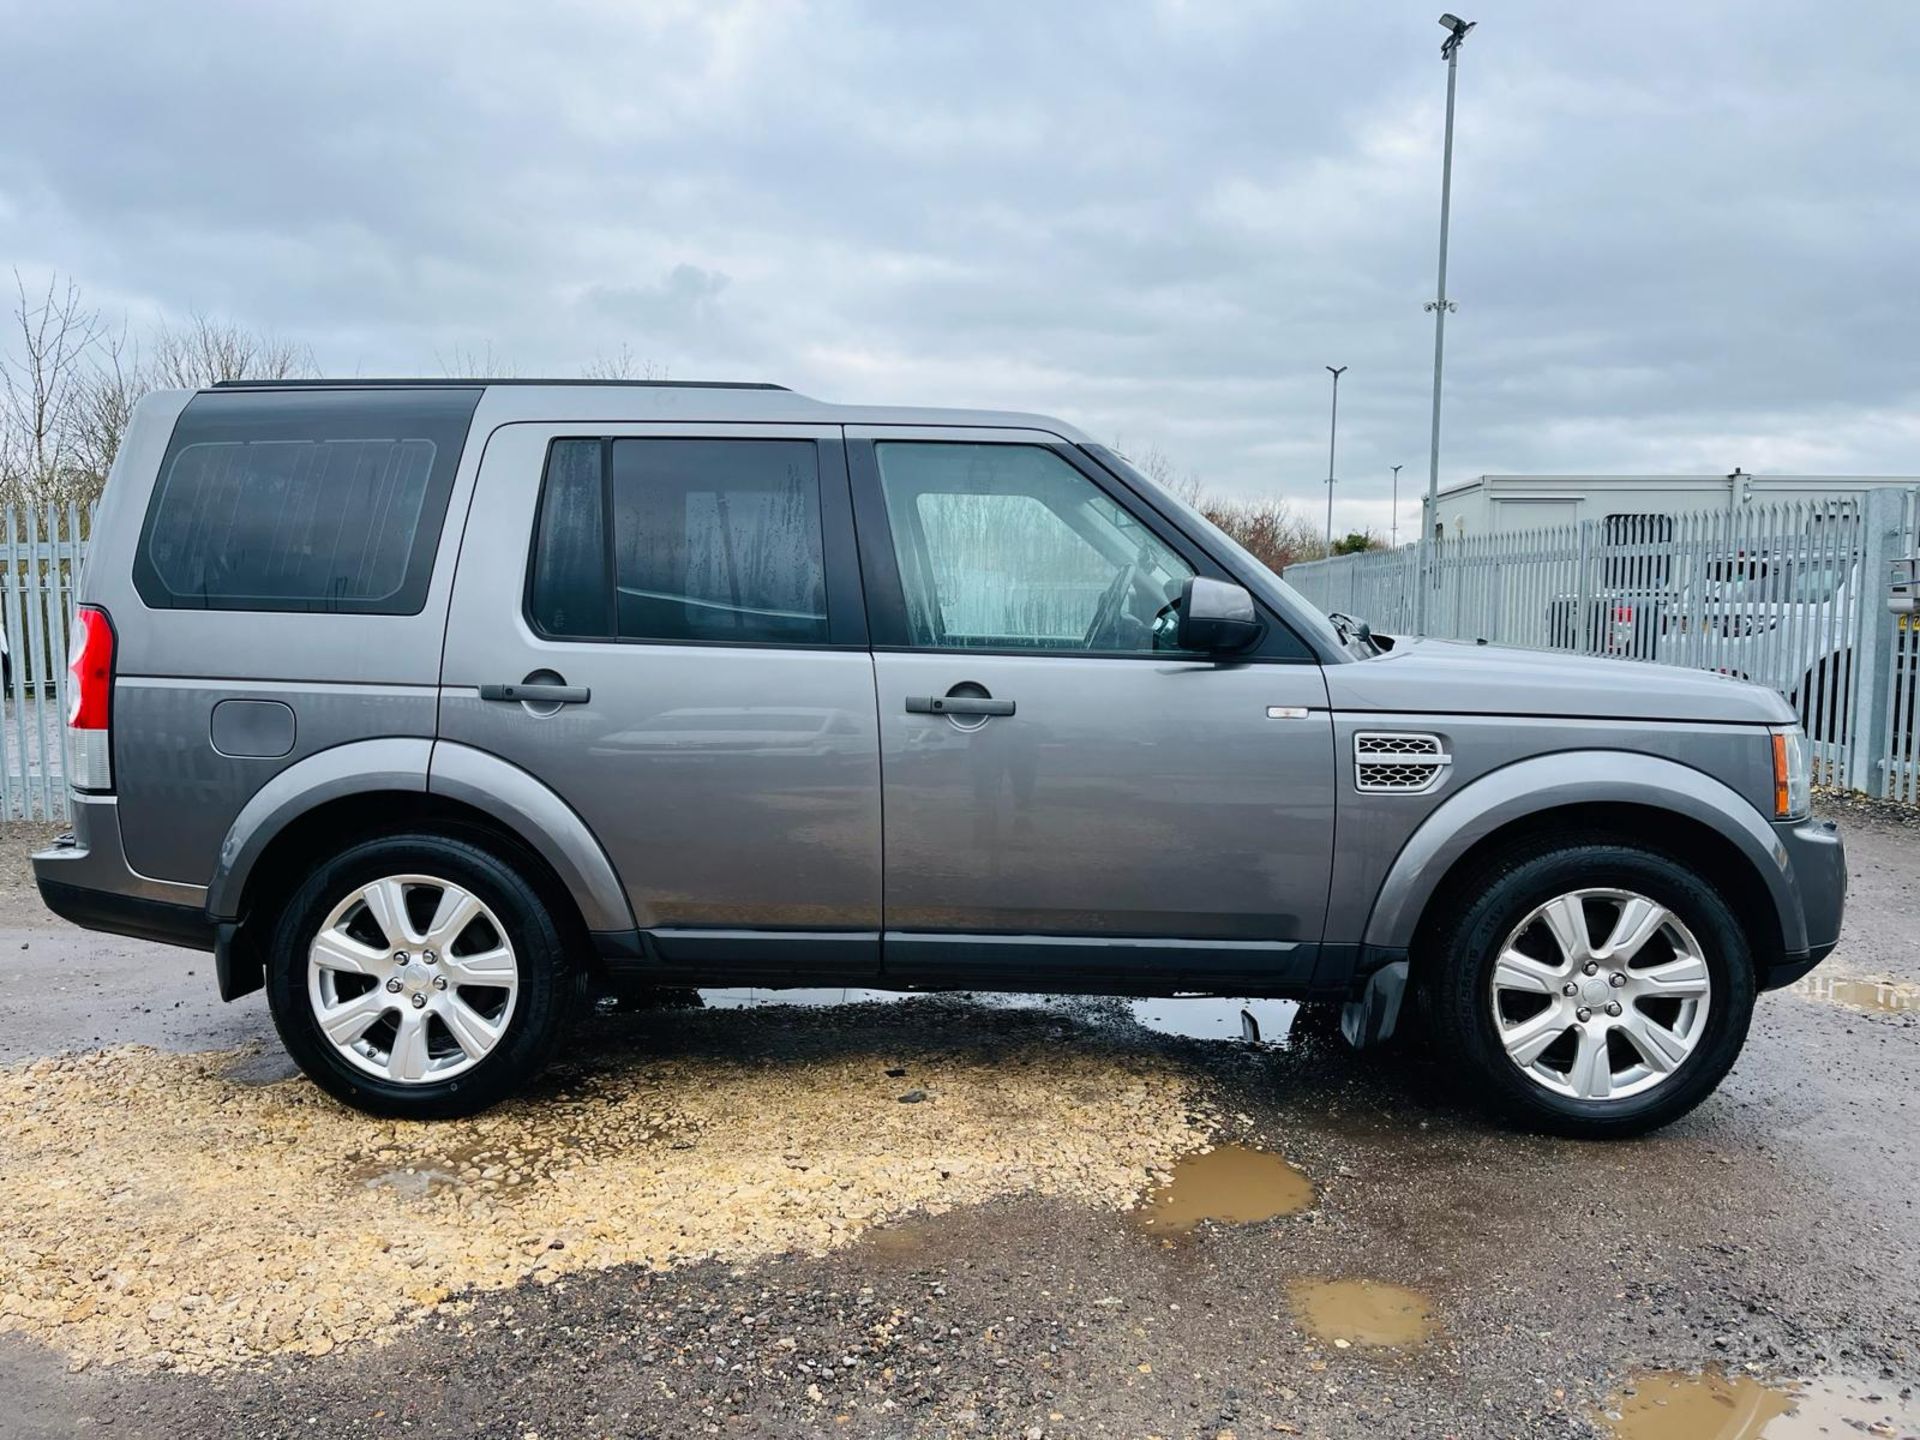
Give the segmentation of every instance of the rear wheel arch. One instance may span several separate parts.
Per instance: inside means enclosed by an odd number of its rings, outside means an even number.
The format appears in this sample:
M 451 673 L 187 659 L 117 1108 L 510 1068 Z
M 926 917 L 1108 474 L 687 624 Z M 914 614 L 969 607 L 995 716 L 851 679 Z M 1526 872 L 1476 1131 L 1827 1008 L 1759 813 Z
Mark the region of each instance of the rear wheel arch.
M 429 834 L 467 841 L 518 871 L 547 907 L 566 940 L 589 964 L 593 951 L 592 933 L 575 895 L 535 845 L 496 817 L 466 802 L 420 791 L 371 790 L 326 800 L 287 823 L 268 841 L 246 875 L 236 906 L 239 919 L 231 965 L 245 987 L 233 989 L 234 996 L 260 986 L 265 948 L 278 913 L 317 866 L 358 843 L 388 835 Z

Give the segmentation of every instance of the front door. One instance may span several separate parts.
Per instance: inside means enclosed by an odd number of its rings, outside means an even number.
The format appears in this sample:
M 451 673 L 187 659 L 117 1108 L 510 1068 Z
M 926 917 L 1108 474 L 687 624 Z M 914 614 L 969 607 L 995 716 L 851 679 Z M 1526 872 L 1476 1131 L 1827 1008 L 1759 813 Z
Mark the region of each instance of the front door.
M 1238 986 L 1278 993 L 1305 988 L 1316 958 L 1327 906 L 1334 814 L 1332 731 L 1324 680 L 1308 649 L 1269 615 L 1267 639 L 1246 659 L 1222 660 L 1175 649 L 1173 601 L 1193 573 L 1228 578 L 1196 545 L 1077 448 L 1031 432 L 872 430 L 849 432 L 878 691 L 884 799 L 886 974 L 904 983 L 1163 989 Z
M 446 642 L 440 738 L 481 749 L 531 773 L 577 811 L 609 854 L 652 953 L 669 968 L 741 976 L 870 975 L 878 969 L 881 865 L 878 757 L 872 668 L 861 605 L 843 444 L 839 427 L 508 425 L 489 437 L 460 558 Z

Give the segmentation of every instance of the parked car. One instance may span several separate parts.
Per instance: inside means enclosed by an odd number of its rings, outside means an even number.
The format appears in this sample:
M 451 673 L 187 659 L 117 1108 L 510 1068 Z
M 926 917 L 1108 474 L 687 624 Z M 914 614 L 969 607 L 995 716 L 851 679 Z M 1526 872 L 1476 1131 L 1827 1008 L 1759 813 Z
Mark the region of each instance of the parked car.
M 1180 500 L 1066 424 L 1033 415 L 827 405 L 770 386 L 357 381 L 244 384 L 152 395 L 139 405 L 101 503 L 82 585 L 73 662 L 73 833 L 34 859 L 45 902 L 81 925 L 211 950 L 223 998 L 264 988 L 288 1052 L 331 1095 L 379 1115 L 470 1114 L 514 1091 L 548 1058 L 589 986 L 788 985 L 1289 997 L 1339 1003 L 1350 1041 L 1378 1045 L 1413 1011 L 1470 1090 L 1533 1126 L 1598 1137 L 1639 1132 L 1688 1111 L 1715 1087 L 1743 1046 L 1756 993 L 1805 975 L 1837 942 L 1846 876 L 1840 836 L 1809 816 L 1806 742 L 1778 694 L 1711 674 L 1474 645 L 1381 640 L 1321 614 Z

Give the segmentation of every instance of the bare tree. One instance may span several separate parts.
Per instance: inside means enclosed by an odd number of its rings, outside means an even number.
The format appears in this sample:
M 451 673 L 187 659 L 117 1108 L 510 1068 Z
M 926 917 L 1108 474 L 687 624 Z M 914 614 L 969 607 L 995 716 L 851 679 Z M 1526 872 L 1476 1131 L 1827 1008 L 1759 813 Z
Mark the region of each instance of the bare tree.
M 160 329 L 150 340 L 141 376 L 153 388 L 199 389 L 224 381 L 247 379 L 268 380 L 313 375 L 318 370 L 309 346 L 262 334 L 194 312 L 183 326 Z
M 435 352 L 445 378 L 455 379 L 514 378 L 518 373 L 517 368 L 505 360 L 496 358 L 492 344 L 490 340 L 479 350 L 467 345 L 458 345 L 444 355 Z
M 0 356 L 0 501 L 35 504 L 72 499 L 76 482 L 76 410 L 102 326 L 98 313 L 86 307 L 74 282 L 50 276 L 44 291 L 29 292 L 17 269 L 14 273 L 16 296 L 12 317 L 17 354 L 10 360 Z
M 623 342 L 615 353 L 598 355 L 581 368 L 582 378 L 597 380 L 665 380 L 669 378 L 668 368 L 652 360 L 639 358 L 628 343 Z

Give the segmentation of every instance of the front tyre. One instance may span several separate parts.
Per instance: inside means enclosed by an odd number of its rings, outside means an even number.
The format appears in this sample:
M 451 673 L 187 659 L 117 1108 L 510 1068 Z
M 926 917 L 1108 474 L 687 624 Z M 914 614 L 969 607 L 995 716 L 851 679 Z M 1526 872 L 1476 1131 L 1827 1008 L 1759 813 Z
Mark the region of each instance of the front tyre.
M 468 841 L 421 833 L 369 840 L 322 864 L 287 904 L 273 932 L 266 988 L 274 1021 L 288 1052 L 313 1081 L 339 1100 L 374 1115 L 433 1120 L 474 1114 L 512 1093 L 542 1067 L 571 1015 L 582 987 L 552 917 L 534 889 L 512 865 Z
M 1532 1128 L 1591 1139 L 1635 1135 L 1663 1125 L 1692 1109 L 1718 1085 L 1736 1059 L 1747 1035 L 1755 993 L 1752 958 L 1744 932 L 1716 890 L 1686 866 L 1662 854 L 1615 841 L 1600 840 L 1504 857 L 1470 880 L 1467 900 L 1441 934 L 1425 977 L 1438 1056 L 1458 1055 L 1476 1092 L 1502 1113 Z

